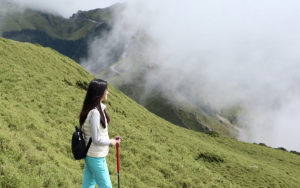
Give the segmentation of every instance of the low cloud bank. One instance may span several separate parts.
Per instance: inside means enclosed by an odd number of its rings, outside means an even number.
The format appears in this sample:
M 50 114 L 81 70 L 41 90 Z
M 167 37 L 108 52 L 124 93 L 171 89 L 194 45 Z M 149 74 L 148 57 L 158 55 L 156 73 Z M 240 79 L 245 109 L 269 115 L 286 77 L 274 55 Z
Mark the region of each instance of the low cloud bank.
M 147 84 L 151 85 L 153 81 L 169 88 L 174 88 L 174 92 L 180 92 L 184 95 L 192 91 L 185 91 L 180 89 L 184 85 L 189 84 L 214 105 L 223 108 L 230 107 L 241 103 L 246 108 L 240 116 L 239 123 L 250 131 L 250 142 L 262 142 L 273 147 L 284 147 L 290 150 L 300 150 L 300 145 L 295 141 L 300 132 L 300 90 L 299 86 L 300 78 L 300 56 L 298 52 L 300 48 L 300 26 L 297 21 L 300 17 L 299 2 L 295 1 L 284 2 L 273 0 L 262 1 L 254 0 L 242 1 L 232 0 L 224 2 L 220 0 L 209 1 L 198 1 L 194 0 L 186 2 L 165 0 L 148 2 L 136 1 L 127 1 L 127 9 L 123 12 L 121 21 L 115 26 L 114 39 L 122 32 L 123 38 L 130 39 L 133 33 L 144 32 L 151 40 L 151 44 L 142 40 L 140 45 L 144 47 L 143 53 L 156 68 L 155 75 L 149 74 L 144 75 L 148 80 Z M 100 48 L 94 48 L 97 52 Z

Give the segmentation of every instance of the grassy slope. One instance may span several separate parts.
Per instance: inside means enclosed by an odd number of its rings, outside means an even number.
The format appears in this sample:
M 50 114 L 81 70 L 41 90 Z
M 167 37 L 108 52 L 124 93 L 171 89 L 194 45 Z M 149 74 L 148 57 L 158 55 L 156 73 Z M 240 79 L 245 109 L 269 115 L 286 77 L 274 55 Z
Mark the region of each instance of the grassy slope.
M 76 82 L 89 82 L 93 77 L 73 61 L 48 48 L 44 48 L 26 43 L 22 44 L 17 42 L 0 38 L 0 162 L 0 186 L 7 187 L 80 187 L 82 176 L 83 161 L 73 161 L 70 149 L 71 137 L 84 96 L 85 91 L 76 86 Z M 124 140 L 121 146 L 121 187 L 248 187 L 297 187 L 300 183 L 300 156 L 279 150 L 241 142 L 223 136 L 215 137 L 176 126 L 154 115 L 119 91 L 110 86 L 109 89 L 108 112 L 112 118 L 110 126 L 110 136 L 121 135 Z M 107 159 L 113 185 L 117 187 L 115 148 L 111 148 Z

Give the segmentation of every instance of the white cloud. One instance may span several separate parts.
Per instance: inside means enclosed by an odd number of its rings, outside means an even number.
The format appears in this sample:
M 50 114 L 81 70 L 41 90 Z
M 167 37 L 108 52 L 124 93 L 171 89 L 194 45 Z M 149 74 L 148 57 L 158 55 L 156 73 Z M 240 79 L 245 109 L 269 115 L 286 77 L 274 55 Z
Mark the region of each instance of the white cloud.
M 213 103 L 220 106 L 230 106 L 241 102 L 247 105 L 249 115 L 253 118 L 243 122 L 252 133 L 251 142 L 264 142 L 268 145 L 275 147 L 283 147 L 300 151 L 300 145 L 295 143 L 296 136 L 300 134 L 299 116 L 300 110 L 300 105 L 294 105 L 300 102 L 300 73 L 300 56 L 298 52 L 300 48 L 300 26 L 298 22 L 300 15 L 300 2 L 294 0 L 286 2 L 275 0 L 252 0 L 244 1 L 232 0 L 224 1 L 220 0 L 206 1 L 193 0 L 184 2 L 180 1 L 156 0 L 152 1 L 129 1 L 129 5 L 124 15 L 121 25 L 131 26 L 130 30 L 144 30 L 155 42 L 155 48 L 149 47 L 147 53 L 152 62 L 156 62 L 160 69 L 155 75 L 155 81 L 163 79 L 162 85 L 178 89 L 187 80 L 192 80 L 194 86 Z M 117 27 L 124 35 L 126 28 Z

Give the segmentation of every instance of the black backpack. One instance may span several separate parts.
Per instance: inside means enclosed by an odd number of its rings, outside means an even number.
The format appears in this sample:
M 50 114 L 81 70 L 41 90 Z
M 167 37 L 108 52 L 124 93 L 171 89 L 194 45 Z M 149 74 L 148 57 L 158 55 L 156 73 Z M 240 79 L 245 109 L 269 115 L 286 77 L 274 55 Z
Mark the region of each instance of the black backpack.
M 85 146 L 85 142 L 82 135 L 81 127 L 81 125 L 79 129 L 77 126 L 76 126 L 72 136 L 72 152 L 75 159 L 78 160 L 85 158 L 92 141 L 92 138 L 90 137 L 89 141 L 87 145 L 88 146 Z

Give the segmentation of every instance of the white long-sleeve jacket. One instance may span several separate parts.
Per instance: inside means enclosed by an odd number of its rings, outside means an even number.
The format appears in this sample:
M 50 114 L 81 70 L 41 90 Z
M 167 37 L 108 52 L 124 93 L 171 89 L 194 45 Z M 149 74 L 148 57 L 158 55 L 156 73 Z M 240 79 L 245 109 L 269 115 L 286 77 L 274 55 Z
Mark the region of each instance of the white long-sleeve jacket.
M 108 154 L 110 141 L 108 133 L 108 126 L 106 118 L 104 112 L 103 113 L 104 117 L 101 117 L 100 113 L 99 113 L 98 109 L 94 108 L 94 109 L 90 111 L 82 127 L 83 128 L 84 138 L 86 145 L 87 145 L 90 138 L 91 136 L 92 138 L 92 142 L 88 151 L 87 156 L 94 157 L 106 157 Z M 100 118 L 104 118 L 106 126 L 105 130 L 102 125 L 100 123 Z M 101 107 L 103 111 L 107 108 L 106 107 L 103 103 L 101 103 Z

